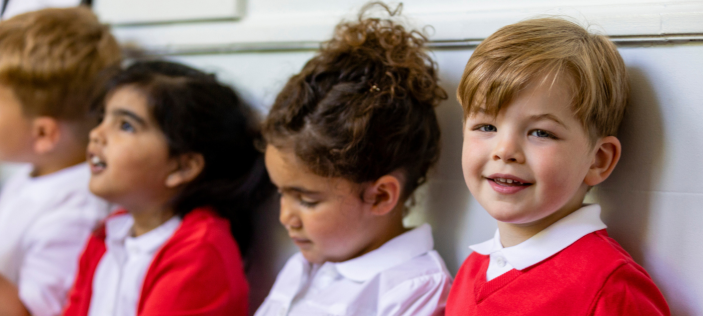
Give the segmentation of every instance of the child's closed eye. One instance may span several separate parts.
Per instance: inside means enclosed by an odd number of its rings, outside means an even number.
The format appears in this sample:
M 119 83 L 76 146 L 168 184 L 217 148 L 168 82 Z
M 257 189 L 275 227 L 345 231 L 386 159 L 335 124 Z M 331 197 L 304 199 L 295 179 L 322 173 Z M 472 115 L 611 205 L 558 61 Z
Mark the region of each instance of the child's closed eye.
M 303 197 L 299 197 L 298 199 L 301 206 L 308 208 L 312 208 L 316 206 L 319 202 L 319 201 L 314 200 L 310 200 Z

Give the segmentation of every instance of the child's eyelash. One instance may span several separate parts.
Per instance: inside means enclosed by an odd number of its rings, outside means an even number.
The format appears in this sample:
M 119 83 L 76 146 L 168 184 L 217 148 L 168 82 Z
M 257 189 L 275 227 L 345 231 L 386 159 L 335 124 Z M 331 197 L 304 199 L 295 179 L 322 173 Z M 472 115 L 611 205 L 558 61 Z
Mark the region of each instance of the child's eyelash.
M 556 140 L 560 139 L 557 136 L 552 133 L 545 130 L 539 129 L 535 129 L 537 130 L 530 131 L 529 135 L 531 135 L 536 134 L 533 136 L 537 137 L 542 138 L 548 138 Z M 536 135 L 537 133 L 542 134 L 540 135 Z
M 311 208 L 317 205 L 319 203 L 317 202 L 312 202 L 306 201 L 302 199 L 299 199 L 299 203 L 304 207 Z
M 133 132 L 134 130 L 134 128 L 132 124 L 126 121 L 123 121 L 119 122 L 120 129 L 124 130 L 125 131 Z
M 497 131 L 497 128 L 494 126 L 490 124 L 479 124 L 475 126 L 474 126 L 472 130 L 476 131 L 487 132 L 492 132 Z

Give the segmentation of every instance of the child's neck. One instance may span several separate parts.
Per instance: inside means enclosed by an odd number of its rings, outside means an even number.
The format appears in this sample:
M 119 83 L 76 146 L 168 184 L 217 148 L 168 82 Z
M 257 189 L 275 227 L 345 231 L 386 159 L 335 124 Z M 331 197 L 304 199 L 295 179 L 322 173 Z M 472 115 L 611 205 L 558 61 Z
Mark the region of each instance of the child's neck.
M 38 177 L 51 174 L 60 170 L 77 165 L 86 161 L 85 153 L 82 152 L 78 155 L 63 157 L 57 157 L 54 159 L 47 157 L 43 157 L 40 162 L 33 163 L 32 177 Z
M 158 227 L 170 219 L 175 215 L 173 210 L 169 208 L 165 208 L 162 206 L 156 206 L 152 207 L 148 207 L 135 210 L 130 209 L 129 211 L 135 221 L 132 228 L 132 237 L 138 237 Z
M 366 253 L 379 248 L 384 244 L 389 241 L 398 236 L 399 236 L 409 230 L 403 226 L 402 220 L 396 223 L 387 229 L 384 229 L 380 235 L 379 235 L 365 252 Z
M 583 203 L 583 198 L 579 199 L 575 199 L 557 211 L 545 217 L 533 222 L 516 224 L 498 221 L 498 228 L 500 235 L 500 242 L 504 248 L 515 246 L 527 240 L 556 222 L 581 208 Z
M 38 156 L 32 162 L 33 168 L 32 177 L 38 177 L 50 174 L 72 166 L 77 165 L 86 161 L 86 143 L 74 140 L 67 140 L 58 144 L 54 151 Z
M 369 232 L 377 232 L 373 240 L 357 254 L 347 260 L 353 259 L 363 255 L 379 248 L 386 243 L 396 237 L 401 235 L 409 230 L 403 226 L 403 210 L 401 206 L 398 209 L 394 210 L 390 217 L 386 218 L 384 222 L 380 222 L 377 226 L 370 227 Z

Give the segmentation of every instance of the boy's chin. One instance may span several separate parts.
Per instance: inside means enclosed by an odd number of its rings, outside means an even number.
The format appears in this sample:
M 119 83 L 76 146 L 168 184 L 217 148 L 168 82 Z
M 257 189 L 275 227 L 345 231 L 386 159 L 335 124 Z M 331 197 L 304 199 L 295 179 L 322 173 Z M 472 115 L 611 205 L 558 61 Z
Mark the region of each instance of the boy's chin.
M 499 207 L 492 207 L 486 208 L 487 212 L 495 219 L 500 222 L 512 224 L 525 224 L 531 222 L 530 216 L 529 212 L 531 211 L 516 207 L 501 206 Z

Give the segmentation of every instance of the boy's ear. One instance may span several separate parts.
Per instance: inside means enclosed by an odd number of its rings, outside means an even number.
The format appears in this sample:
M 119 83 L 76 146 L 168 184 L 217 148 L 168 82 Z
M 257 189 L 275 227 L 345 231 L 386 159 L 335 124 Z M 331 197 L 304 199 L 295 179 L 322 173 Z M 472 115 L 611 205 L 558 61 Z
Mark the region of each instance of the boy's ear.
M 168 175 L 165 183 L 168 188 L 174 188 L 187 183 L 195 179 L 202 171 L 205 165 L 204 157 L 198 153 L 188 153 L 180 155 L 177 159 L 177 168 Z
M 390 213 L 396 206 L 399 202 L 402 189 L 400 180 L 395 175 L 385 175 L 375 181 L 365 189 L 363 197 L 365 202 L 371 203 L 371 210 L 374 215 L 384 215 Z
M 33 141 L 32 148 L 36 154 L 42 155 L 50 152 L 54 150 L 59 142 L 61 137 L 61 132 L 60 125 L 57 119 L 44 116 L 43 116 L 32 119 L 31 127 L 31 133 Z
M 594 186 L 606 180 L 612 172 L 620 159 L 621 153 L 621 142 L 614 136 L 608 136 L 599 140 L 594 149 L 594 154 L 593 161 L 587 174 L 584 181 L 589 186 Z

